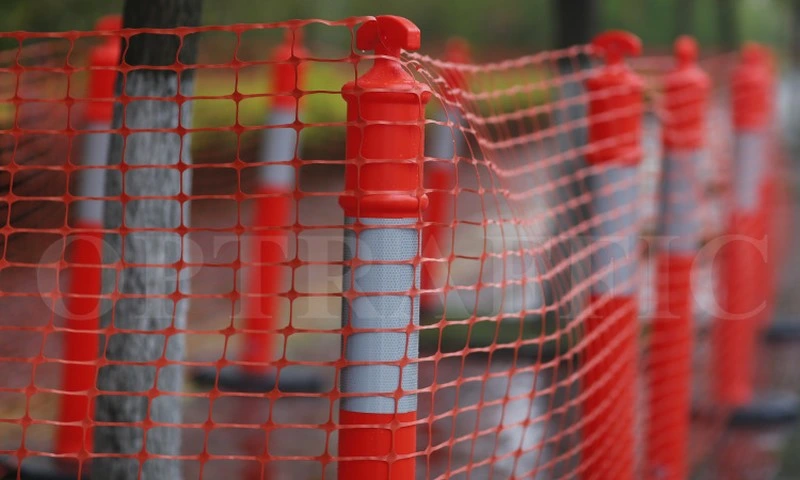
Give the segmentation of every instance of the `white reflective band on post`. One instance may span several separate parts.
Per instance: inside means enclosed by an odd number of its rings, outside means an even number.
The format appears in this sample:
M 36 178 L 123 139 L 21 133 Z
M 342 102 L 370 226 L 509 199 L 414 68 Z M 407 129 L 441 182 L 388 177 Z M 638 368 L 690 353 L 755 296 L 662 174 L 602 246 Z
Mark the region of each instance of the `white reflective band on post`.
M 701 152 L 687 150 L 666 152 L 664 160 L 661 185 L 658 233 L 660 237 L 659 242 L 659 250 L 677 253 L 693 253 L 698 250 L 699 244 L 700 219 L 697 210 L 700 204 L 696 167 L 700 160 Z
M 736 130 L 735 135 L 735 155 L 734 182 L 736 207 L 739 211 L 752 212 L 758 208 L 760 188 L 766 171 L 765 136 L 762 131 L 746 131 Z
M 76 188 L 77 194 L 82 200 L 76 204 L 78 220 L 95 224 L 103 224 L 103 211 L 104 201 L 87 199 L 103 197 L 105 193 L 105 170 L 101 168 L 81 168 L 80 181 Z M 83 136 L 80 167 L 103 167 L 107 165 L 107 161 L 111 138 L 111 134 L 107 132 L 111 126 L 103 124 L 91 124 L 85 127 L 89 130 L 107 130 L 103 133 L 88 133 Z
M 406 358 L 413 360 L 418 359 L 418 332 L 406 333 L 409 326 L 419 325 L 419 298 L 408 293 L 413 287 L 419 287 L 419 267 L 412 264 L 420 251 L 420 241 L 416 218 L 384 219 L 361 218 L 360 222 L 364 227 L 358 234 L 352 229 L 345 229 L 345 264 L 355 257 L 362 262 L 381 262 L 363 264 L 352 270 L 346 266 L 344 270 L 343 290 L 357 296 L 349 302 L 345 299 L 342 305 L 342 326 L 349 324 L 357 331 L 344 338 L 345 360 L 368 364 L 343 367 L 340 382 L 341 391 L 346 394 L 374 393 L 374 396 L 344 397 L 341 409 L 352 412 L 385 414 L 414 412 L 417 408 L 417 393 L 406 394 L 396 400 L 394 395 L 398 390 L 416 392 L 418 363 L 410 363 L 401 369 L 399 362 Z M 345 225 L 354 225 L 355 219 L 346 217 Z M 382 331 L 357 332 L 361 329 Z M 359 296 L 360 293 L 382 294 Z
M 636 256 L 638 210 L 636 206 L 638 173 L 637 167 L 612 165 L 589 177 L 589 183 L 593 200 L 593 213 L 598 224 L 593 229 L 594 241 L 598 244 L 597 249 L 592 256 L 592 273 L 604 272 L 592 283 L 592 293 L 597 294 L 609 293 L 615 296 L 632 295 L 636 292 L 635 278 L 637 265 Z
M 436 134 L 431 136 L 432 140 L 429 149 L 429 156 L 432 158 L 445 159 L 454 159 L 456 154 L 463 139 L 463 134 L 461 130 L 462 122 L 461 116 L 457 109 L 452 107 L 441 111 L 436 115 L 436 119 L 446 125 L 436 125 L 435 130 Z
M 288 162 L 294 160 L 298 133 L 294 128 L 266 128 L 263 132 L 262 143 L 260 149 L 259 160 L 263 163 Z M 279 165 L 265 165 L 259 168 L 259 182 L 261 186 L 270 187 L 286 190 L 294 190 L 295 174 L 293 166 L 286 164 Z M 268 116 L 265 124 L 269 126 L 282 125 L 293 125 L 296 118 L 295 108 L 286 108 L 276 107 Z

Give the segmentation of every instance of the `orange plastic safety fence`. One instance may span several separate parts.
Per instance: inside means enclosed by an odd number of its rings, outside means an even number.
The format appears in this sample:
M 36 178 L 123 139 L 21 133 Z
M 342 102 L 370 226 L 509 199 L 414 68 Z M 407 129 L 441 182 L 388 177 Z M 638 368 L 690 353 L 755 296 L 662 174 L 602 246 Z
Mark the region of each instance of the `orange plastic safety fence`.
M 464 44 L 456 41 L 443 60 L 417 53 L 413 27 L 382 17 L 260 25 L 215 26 L 158 31 L 114 30 L 46 34 L 0 33 L 0 40 L 18 44 L 0 55 L 0 242 L 0 469 L 45 469 L 100 478 L 117 468 L 131 478 L 157 478 L 162 471 L 188 478 L 492 478 L 573 478 L 626 479 L 653 467 L 646 445 L 674 439 L 653 429 L 685 428 L 688 444 L 662 447 L 691 454 L 689 467 L 704 457 L 731 409 L 709 390 L 714 370 L 709 334 L 721 308 L 714 244 L 728 232 L 735 188 L 730 80 L 738 55 L 701 56 L 699 65 L 711 78 L 702 147 L 674 155 L 694 170 L 689 184 L 697 245 L 690 258 L 658 266 L 671 218 L 660 211 L 667 175 L 685 179 L 680 170 L 665 171 L 661 128 L 676 118 L 666 105 L 664 78 L 675 66 L 671 56 L 628 59 L 629 74 L 641 79 L 641 105 L 624 103 L 638 94 L 624 83 L 594 88 L 606 68 L 596 44 L 489 63 L 471 63 Z M 682 426 L 654 424 L 647 411 L 654 367 L 649 353 L 674 345 L 651 325 L 663 313 L 664 270 L 691 279 L 691 303 L 675 308 L 693 313 L 691 351 L 675 354 L 693 380 L 660 390 L 664 402 L 688 402 L 689 391 L 708 415 Z M 198 41 L 198 60 L 155 67 L 127 64 L 125 44 L 153 33 Z M 92 81 L 116 81 L 116 99 L 93 96 Z M 765 160 L 777 165 L 781 147 L 777 135 L 766 135 Z M 90 64 L 104 45 L 122 56 L 122 63 Z M 641 127 L 614 130 L 625 121 Z

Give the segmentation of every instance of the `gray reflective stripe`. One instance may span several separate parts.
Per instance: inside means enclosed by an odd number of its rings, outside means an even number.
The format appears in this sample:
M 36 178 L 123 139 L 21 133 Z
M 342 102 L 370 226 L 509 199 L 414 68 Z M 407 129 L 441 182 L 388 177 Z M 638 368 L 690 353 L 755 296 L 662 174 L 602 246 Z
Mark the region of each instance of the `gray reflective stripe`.
M 412 264 L 420 251 L 420 242 L 416 219 L 383 219 L 361 218 L 360 223 L 366 227 L 357 234 L 351 229 L 345 229 L 345 263 L 355 258 L 362 262 L 393 262 L 389 263 L 359 265 L 354 269 L 344 266 L 343 291 L 356 297 L 349 301 L 343 300 L 342 325 L 350 324 L 354 329 L 382 330 L 352 333 L 344 339 L 345 361 L 350 362 L 370 362 L 365 365 L 346 366 L 341 371 L 340 387 L 343 394 L 364 393 L 383 394 L 374 396 L 347 397 L 342 399 L 342 410 L 365 413 L 405 413 L 417 410 L 417 398 L 415 393 L 404 395 L 395 401 L 398 390 L 414 392 L 417 388 L 417 362 L 400 367 L 399 362 L 405 358 L 413 360 L 418 358 L 418 333 L 416 329 L 410 334 L 406 332 L 409 326 L 419 324 L 419 298 L 408 293 L 413 287 L 419 287 L 419 268 Z M 346 225 L 353 225 L 356 221 L 348 216 L 345 220 Z M 379 293 L 380 295 L 357 296 L 360 293 Z M 384 228 L 367 228 L 371 226 L 387 226 Z
M 293 128 L 266 128 L 263 132 L 262 142 L 260 149 L 259 159 L 262 163 L 289 162 L 295 158 L 298 132 Z M 295 175 L 294 168 L 286 163 L 281 165 L 265 165 L 258 168 L 260 185 L 276 188 L 294 190 Z M 268 116 L 265 123 L 267 126 L 282 125 L 290 125 L 294 123 L 296 117 L 295 108 L 275 108 Z
M 448 125 L 439 125 L 431 132 L 436 134 L 432 136 L 429 150 L 429 156 L 433 158 L 444 159 L 454 159 L 464 139 L 462 131 L 462 119 L 460 113 L 454 108 L 450 108 L 440 111 L 436 116 L 436 119 Z M 437 166 L 442 163 L 440 161 Z
M 83 198 L 96 198 L 104 196 L 105 188 L 105 170 L 98 168 L 81 168 L 80 181 L 76 188 L 76 194 L 82 199 L 76 205 L 78 219 L 94 223 L 101 224 L 103 220 L 103 200 L 87 200 Z M 109 132 L 103 133 L 92 133 L 84 135 L 81 154 L 81 167 L 101 167 L 107 165 L 111 136 Z M 86 130 L 110 130 L 110 125 L 97 123 L 88 125 Z
M 696 167 L 700 160 L 701 153 L 697 151 L 670 151 L 664 157 L 661 185 L 658 234 L 663 238 L 659 239 L 659 248 L 664 251 L 680 253 L 691 253 L 697 251 L 699 244 L 700 219 L 698 213 L 700 203 L 699 184 L 696 173 Z
M 638 211 L 636 204 L 638 191 L 637 186 L 637 167 L 611 165 L 589 177 L 589 183 L 593 200 L 593 211 L 596 224 L 593 231 L 597 248 L 592 257 L 592 272 L 598 274 L 592 283 L 592 293 L 598 294 L 627 295 L 635 294 L 635 280 L 637 261 L 636 255 Z
M 760 131 L 735 131 L 735 163 L 733 184 L 735 189 L 734 195 L 737 209 L 746 212 L 755 210 L 758 206 L 759 200 L 759 190 L 766 172 L 765 135 Z

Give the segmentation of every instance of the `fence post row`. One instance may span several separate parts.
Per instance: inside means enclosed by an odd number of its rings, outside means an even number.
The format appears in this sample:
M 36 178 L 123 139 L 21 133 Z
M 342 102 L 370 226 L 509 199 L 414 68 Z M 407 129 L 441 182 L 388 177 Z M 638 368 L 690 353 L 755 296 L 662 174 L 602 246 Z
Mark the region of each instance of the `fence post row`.
M 780 176 L 779 167 L 780 152 L 775 150 L 775 144 L 781 144 L 776 137 L 774 110 L 778 89 L 777 80 L 778 74 L 775 56 L 771 49 L 761 46 L 763 61 L 769 75 L 769 96 L 767 122 L 769 132 L 768 136 L 767 169 L 761 193 L 761 211 L 769 237 L 768 248 L 769 255 L 765 266 L 764 279 L 760 282 L 765 291 L 766 307 L 761 323 L 767 341 L 772 342 L 800 341 L 800 324 L 784 312 L 776 315 L 777 287 L 779 266 L 791 249 L 791 240 L 785 232 L 790 232 L 792 220 L 787 216 L 791 215 L 787 208 L 787 187 Z
M 420 30 L 408 20 L 393 16 L 380 16 L 363 24 L 356 33 L 356 46 L 361 50 L 375 50 L 374 66 L 355 81 L 344 85 L 342 94 L 347 103 L 347 120 L 345 191 L 339 201 L 346 215 L 342 323 L 344 365 L 340 373 L 339 479 L 412 480 L 415 476 L 418 335 L 419 309 L 418 301 L 421 215 L 428 201 L 421 187 L 425 105 L 431 97 L 430 89 L 415 80 L 399 61 L 401 50 L 417 50 L 420 46 Z
M 638 223 L 636 203 L 637 198 L 638 168 L 642 155 L 641 145 L 643 81 L 622 62 L 626 55 L 641 54 L 641 41 L 628 32 L 610 31 L 596 37 L 592 43 L 595 54 L 605 58 L 605 66 L 586 81 L 589 97 L 589 149 L 587 159 L 590 165 L 589 187 L 591 192 L 593 213 L 592 276 L 589 310 L 586 326 L 584 365 L 584 409 L 582 471 L 600 479 L 633 480 L 635 466 L 634 413 L 636 409 L 637 304 L 636 286 Z
M 422 248 L 423 258 L 421 278 L 421 308 L 426 311 L 445 307 L 447 300 L 447 292 L 445 287 L 449 281 L 448 268 L 450 256 L 452 252 L 455 212 L 455 193 L 458 163 L 456 158 L 466 142 L 462 129 L 463 119 L 457 92 L 466 88 L 466 80 L 463 72 L 451 66 L 444 66 L 441 70 L 441 75 L 444 82 L 442 93 L 444 99 L 438 118 L 446 125 L 438 125 L 431 133 L 429 156 L 435 160 L 426 163 L 424 170 L 424 182 L 428 191 L 429 205 L 425 215 L 426 226 L 423 230 Z M 470 46 L 463 38 L 451 38 L 446 45 L 444 60 L 450 64 L 465 64 L 470 62 Z
M 729 422 L 734 425 L 761 425 L 791 421 L 797 417 L 797 401 L 794 395 L 781 395 L 771 392 L 755 397 L 754 382 L 757 344 L 768 302 L 767 291 L 762 285 L 770 252 L 770 244 L 762 202 L 768 173 L 767 143 L 772 89 L 769 70 L 762 47 L 750 43 L 742 49 L 740 62 L 734 70 L 731 81 L 732 107 L 734 134 L 733 196 L 722 260 L 723 300 L 712 331 L 712 362 L 715 403 L 735 408 Z
M 663 159 L 657 236 L 657 300 L 650 339 L 648 378 L 648 397 L 647 478 L 667 480 L 680 480 L 688 477 L 688 453 L 691 401 L 691 367 L 693 336 L 693 299 L 691 287 L 692 268 L 700 243 L 700 220 L 696 210 L 701 203 L 701 186 L 697 180 L 697 168 L 705 147 L 706 115 L 711 84 L 708 75 L 696 66 L 698 48 L 694 38 L 683 36 L 676 41 L 674 47 L 676 66 L 664 79 Z
M 81 200 L 72 204 L 76 207 L 72 221 L 76 231 L 68 245 L 70 255 L 67 264 L 71 265 L 68 289 L 66 293 L 63 386 L 64 393 L 60 398 L 60 425 L 56 434 L 56 453 L 69 454 L 92 450 L 92 432 L 89 424 L 93 417 L 93 392 L 97 376 L 97 363 L 99 352 L 99 325 L 102 264 L 103 222 L 103 202 L 105 183 L 105 170 L 111 138 L 114 90 L 120 56 L 120 35 L 109 35 L 91 51 L 88 93 L 85 130 L 99 132 L 85 134 L 81 145 L 80 174 L 76 182 L 76 197 Z M 100 19 L 94 29 L 105 33 L 122 30 L 122 21 L 120 16 L 108 16 Z

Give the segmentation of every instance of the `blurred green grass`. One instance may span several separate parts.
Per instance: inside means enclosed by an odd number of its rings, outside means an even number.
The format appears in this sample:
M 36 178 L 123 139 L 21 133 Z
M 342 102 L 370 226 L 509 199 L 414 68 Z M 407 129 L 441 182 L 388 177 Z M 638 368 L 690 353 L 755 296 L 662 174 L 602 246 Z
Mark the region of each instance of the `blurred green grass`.
M 259 131 L 267 118 L 272 98 L 269 92 L 271 85 L 268 65 L 249 65 L 242 67 L 227 67 L 223 65 L 207 65 L 196 70 L 196 83 L 192 101 L 192 149 L 200 162 L 218 162 L 251 155 L 260 140 Z M 493 71 L 487 75 L 476 76 L 470 84 L 465 108 L 490 122 L 476 127 L 483 130 L 482 135 L 498 138 L 530 132 L 548 125 L 550 113 L 544 107 L 553 96 L 547 71 L 538 66 L 530 66 Z M 344 153 L 346 105 L 340 93 L 342 86 L 356 78 L 354 64 L 343 62 L 313 61 L 306 64 L 304 88 L 299 97 L 301 158 L 317 160 L 342 159 Z M 12 129 L 19 102 L 10 99 L 0 103 L 0 130 Z M 85 92 L 86 74 L 72 75 L 69 80 L 69 95 L 79 100 L 76 105 L 84 105 L 85 98 L 81 92 Z M 427 79 L 435 95 L 428 105 L 426 115 L 428 119 L 438 118 L 438 112 L 443 106 L 441 85 Z M 62 95 L 67 94 L 65 76 L 49 79 Z M 520 115 L 498 120 L 497 115 L 520 111 Z

